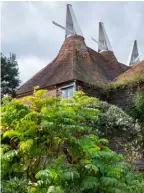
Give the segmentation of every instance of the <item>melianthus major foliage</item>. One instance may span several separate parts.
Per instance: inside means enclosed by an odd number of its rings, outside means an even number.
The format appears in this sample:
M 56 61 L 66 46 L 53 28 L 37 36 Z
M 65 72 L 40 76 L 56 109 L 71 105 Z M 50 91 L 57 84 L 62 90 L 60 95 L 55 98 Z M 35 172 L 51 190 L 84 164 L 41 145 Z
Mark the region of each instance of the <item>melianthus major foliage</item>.
M 121 192 L 126 193 L 142 193 L 144 186 L 143 178 L 142 174 L 134 174 L 130 169 L 129 165 L 124 162 L 122 156 L 112 151 L 106 146 L 107 140 L 90 133 L 94 128 L 94 123 L 98 118 L 99 110 L 91 107 L 97 102 L 97 99 L 88 97 L 83 92 L 76 92 L 74 96 L 68 99 L 62 99 L 59 97 L 43 97 L 46 91 L 42 90 L 38 92 L 35 88 L 33 96 L 26 97 L 22 99 L 14 99 L 4 98 L 2 108 L 1 122 L 2 124 L 2 143 L 1 147 L 2 159 L 2 193 L 26 192 L 33 193 L 89 193 L 117 193 Z

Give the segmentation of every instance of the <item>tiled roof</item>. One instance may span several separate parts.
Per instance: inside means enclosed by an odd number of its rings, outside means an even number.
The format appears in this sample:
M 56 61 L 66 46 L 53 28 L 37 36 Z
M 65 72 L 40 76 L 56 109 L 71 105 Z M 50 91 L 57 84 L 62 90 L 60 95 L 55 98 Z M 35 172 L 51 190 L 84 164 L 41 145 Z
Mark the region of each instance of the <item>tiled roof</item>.
M 143 78 L 144 80 L 144 60 L 142 61 L 138 64 L 134 65 L 128 70 L 122 74 L 120 76 L 116 78 L 117 81 L 124 80 L 131 80 L 135 78 Z
M 113 52 L 109 50 L 105 51 L 101 51 L 100 53 L 107 59 L 105 60 L 109 60 L 112 68 L 117 69 L 117 72 L 121 73 L 122 70 L 124 72 L 129 69 L 131 67 L 124 65 L 126 64 L 119 63 L 116 58 Z
M 119 63 L 115 57 L 112 51 L 106 51 L 103 53 L 99 53 L 86 46 L 83 36 L 74 35 L 76 36 L 71 36 L 66 39 L 63 44 L 57 56 L 51 63 L 47 65 L 19 88 L 16 95 L 20 95 L 29 92 L 33 91 L 33 86 L 38 86 L 41 88 L 47 88 L 50 86 L 55 85 L 69 81 L 73 80 L 77 80 L 88 83 L 94 83 L 98 81 L 106 82 L 111 81 L 129 68 L 129 67 Z

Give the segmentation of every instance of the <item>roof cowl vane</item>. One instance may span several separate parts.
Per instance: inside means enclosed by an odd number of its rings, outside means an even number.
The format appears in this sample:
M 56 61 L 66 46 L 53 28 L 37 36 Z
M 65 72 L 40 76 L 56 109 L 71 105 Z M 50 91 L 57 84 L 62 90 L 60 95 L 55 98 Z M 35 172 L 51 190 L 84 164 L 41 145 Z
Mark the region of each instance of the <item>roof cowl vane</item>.
M 140 57 L 142 54 L 141 53 L 139 54 L 137 42 L 137 40 L 135 40 L 132 46 L 130 54 L 128 60 L 128 65 L 131 66 L 139 63 L 140 61 Z
M 104 27 L 104 26 L 103 22 L 99 22 L 99 33 L 98 42 L 96 39 L 92 38 L 92 40 L 96 42 L 98 45 L 98 52 L 109 50 L 113 51 L 112 50 L 112 47 L 109 40 L 108 36 Z
M 65 27 L 53 21 L 52 22 L 52 23 L 61 28 L 65 30 L 65 38 L 66 38 L 72 35 L 78 35 L 83 36 L 83 35 L 81 31 L 80 26 L 79 26 L 75 15 L 72 8 L 72 5 L 68 4 L 67 5 L 66 20 L 66 25 Z

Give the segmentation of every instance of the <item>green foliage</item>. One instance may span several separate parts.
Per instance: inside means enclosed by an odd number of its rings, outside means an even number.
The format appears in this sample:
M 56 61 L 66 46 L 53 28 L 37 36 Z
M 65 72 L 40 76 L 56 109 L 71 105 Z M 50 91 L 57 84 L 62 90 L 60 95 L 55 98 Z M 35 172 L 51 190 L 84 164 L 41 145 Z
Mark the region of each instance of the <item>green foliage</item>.
M 140 141 L 135 140 L 131 142 L 127 143 L 123 143 L 122 145 L 125 152 L 124 151 L 124 156 L 127 162 L 130 163 L 134 163 L 142 158 L 143 154 L 142 156 L 142 153 L 143 139 L 140 139 Z M 135 165 L 134 164 L 135 169 L 137 169 Z M 141 134 L 141 138 L 143 137 Z
M 144 123 L 144 91 L 140 91 L 142 92 L 138 92 L 134 95 L 133 100 L 132 106 L 130 110 L 132 111 L 130 112 L 132 116 L 136 119 L 138 119 L 140 123 Z
M 132 102 L 132 103 L 127 110 L 128 114 L 135 119 L 136 119 L 141 127 L 140 128 L 140 132 L 141 140 L 138 140 L 138 144 L 140 145 L 141 149 L 142 152 L 144 148 L 144 91 L 140 91 L 142 92 L 137 92 L 134 96 Z
M 13 96 L 15 95 L 15 91 L 16 89 L 19 85 L 20 81 L 18 76 L 19 74 L 18 70 L 18 66 L 16 58 L 16 55 L 14 54 L 10 54 L 10 57 L 8 57 L 4 56 L 1 52 L 1 92 L 2 96 L 6 95 L 7 94 Z
M 8 180 L 2 181 L 2 185 L 1 190 L 2 193 L 27 193 L 28 191 L 27 184 L 28 184 L 27 180 L 22 178 L 20 179 L 16 177 L 13 178 Z
M 109 93 L 109 92 L 113 91 L 117 91 L 118 89 L 122 89 L 126 88 L 130 89 L 138 86 L 142 83 L 144 82 L 144 75 L 143 77 L 144 71 L 143 72 L 141 71 L 139 75 L 139 73 L 134 76 L 119 76 L 119 79 L 116 79 L 110 82 L 105 83 L 101 82 L 97 82 L 93 84 L 84 84 L 87 86 L 94 89 L 99 89 L 99 91 L 102 95 L 103 93 L 106 98 Z
M 58 186 L 50 186 L 48 189 L 47 193 L 64 193 L 64 191 Z
M 3 187 L 6 182 L 5 187 L 9 187 L 15 176 L 20 185 L 25 177 L 26 187 L 23 183 L 24 189 L 20 192 L 39 193 L 89 193 L 101 193 L 108 192 L 113 193 L 117 192 L 134 193 L 142 193 L 144 187 L 143 177 L 132 172 L 129 165 L 125 163 L 122 156 L 112 151 L 106 146 L 107 140 L 99 137 L 91 132 L 96 129 L 95 124 L 98 119 L 100 111 L 94 106 L 99 100 L 87 96 L 81 92 L 76 92 L 72 98 L 65 99 L 50 97 L 43 97 L 46 91 L 41 90 L 37 91 L 35 88 L 33 96 L 26 97 L 20 100 L 14 99 L 11 100 L 5 99 L 2 106 L 2 114 L 1 118 L 2 128 L 2 144 L 1 148 L 2 160 L 2 179 Z M 19 186 L 13 186 L 14 192 L 19 192 Z
M 95 127 L 96 129 L 94 131 L 95 134 L 101 137 L 104 137 L 110 140 L 110 139 L 122 137 L 120 138 L 125 142 L 132 141 L 138 137 L 140 130 L 140 126 L 135 119 L 132 118 L 121 109 L 115 106 L 116 105 L 111 105 L 105 102 L 99 101 L 97 101 L 93 106 L 93 108 L 96 108 L 100 110 L 100 112 L 98 115 L 98 119 L 95 123 Z
M 118 150 L 123 150 L 125 159 L 135 167 L 134 163 L 142 157 L 143 142 L 142 127 L 138 121 L 133 117 L 133 118 L 121 109 L 113 105 L 111 105 L 105 102 L 99 101 L 98 101 L 94 104 L 93 108 L 96 108 L 100 110 L 100 112 L 98 115 L 98 119 L 94 124 L 96 129 L 92 130 L 94 131 L 92 132 L 100 137 L 104 137 L 110 140 L 110 145 L 109 143 L 110 147 L 112 144 L 113 149 Z M 113 141 L 115 141 L 114 145 L 113 146 Z
M 113 81 L 109 84 L 109 88 L 107 89 L 114 89 L 121 88 L 130 87 L 128 88 L 132 87 L 137 86 L 142 82 L 144 81 L 144 75 L 143 77 L 144 71 L 142 72 L 141 70 L 141 72 L 131 76 L 123 76 L 123 73 L 119 78 L 114 81 Z

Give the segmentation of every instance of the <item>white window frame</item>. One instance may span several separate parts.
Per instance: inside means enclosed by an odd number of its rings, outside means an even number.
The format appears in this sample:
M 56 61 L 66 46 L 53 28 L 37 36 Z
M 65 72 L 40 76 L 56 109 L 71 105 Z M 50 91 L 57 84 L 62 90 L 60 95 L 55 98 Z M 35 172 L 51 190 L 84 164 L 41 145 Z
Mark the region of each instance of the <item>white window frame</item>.
M 76 83 L 74 81 L 74 83 L 64 86 L 63 86 L 58 89 L 62 91 L 64 89 L 68 89 L 69 87 L 73 87 L 73 93 L 76 89 Z M 62 93 L 61 91 L 61 95 L 62 97 Z M 66 98 L 67 98 L 67 97 L 66 96 Z

